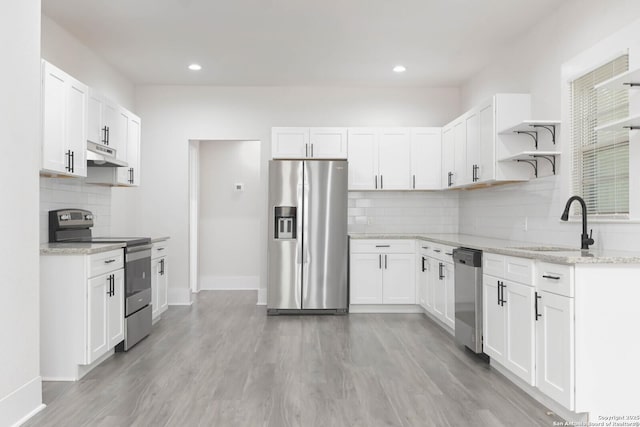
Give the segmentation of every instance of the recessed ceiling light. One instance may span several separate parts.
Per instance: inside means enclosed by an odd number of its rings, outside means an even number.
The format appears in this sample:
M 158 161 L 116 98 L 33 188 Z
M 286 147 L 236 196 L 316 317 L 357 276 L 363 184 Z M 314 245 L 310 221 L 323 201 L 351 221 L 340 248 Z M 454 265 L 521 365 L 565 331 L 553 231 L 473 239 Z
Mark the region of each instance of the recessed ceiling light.
M 406 71 L 406 67 L 402 65 L 396 65 L 393 69 L 393 71 L 397 73 L 401 73 Z
M 202 69 L 202 66 L 199 64 L 195 63 L 188 65 L 189 70 L 196 71 L 198 71 Z

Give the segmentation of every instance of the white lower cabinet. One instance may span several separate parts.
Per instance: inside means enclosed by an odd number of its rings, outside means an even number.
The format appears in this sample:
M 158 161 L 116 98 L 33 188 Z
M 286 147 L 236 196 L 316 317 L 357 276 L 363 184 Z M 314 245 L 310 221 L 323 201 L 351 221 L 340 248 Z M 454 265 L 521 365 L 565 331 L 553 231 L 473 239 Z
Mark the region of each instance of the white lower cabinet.
M 168 307 L 168 274 L 167 269 L 168 249 L 168 245 L 166 241 L 154 243 L 152 247 L 152 275 L 151 279 L 152 299 L 152 318 L 154 321 L 158 319 L 160 315 L 166 311 Z
M 41 331 L 40 354 L 41 377 L 45 380 L 74 381 L 79 379 L 88 372 L 118 344 L 124 339 L 124 278 L 123 249 L 88 255 L 84 254 L 53 254 L 40 256 L 40 327 Z
M 421 242 L 419 246 L 418 273 L 418 303 L 429 313 L 451 329 L 455 329 L 455 298 L 454 265 L 451 258 L 452 248 L 439 245 L 428 242 Z
M 543 291 L 537 294 L 538 298 L 537 308 L 539 316 L 537 323 L 537 338 L 536 342 L 537 348 L 537 368 L 536 385 L 542 392 L 567 408 L 574 410 L 574 392 L 575 388 L 574 371 L 574 299 Z
M 531 265 L 530 260 L 521 260 L 516 258 L 490 254 L 485 254 L 484 259 L 485 270 L 495 273 L 501 276 L 483 275 L 483 351 L 494 360 L 531 385 L 535 385 L 535 335 L 534 288 L 529 284 L 518 283 L 508 279 L 504 276 L 513 277 L 510 266 L 517 265 L 522 265 L 525 271 Z M 518 276 L 525 282 L 531 283 L 533 278 L 524 276 Z
M 417 290 L 416 294 L 417 298 L 417 303 L 428 312 L 432 314 L 434 313 L 434 284 L 432 271 L 433 271 L 435 260 L 427 256 L 426 250 L 421 250 L 418 265 L 416 285 L 417 285 Z
M 413 241 L 369 241 L 355 241 L 351 243 L 350 266 L 350 304 L 373 305 L 383 304 L 394 305 L 416 304 L 415 259 L 415 253 L 402 252 L 413 248 Z

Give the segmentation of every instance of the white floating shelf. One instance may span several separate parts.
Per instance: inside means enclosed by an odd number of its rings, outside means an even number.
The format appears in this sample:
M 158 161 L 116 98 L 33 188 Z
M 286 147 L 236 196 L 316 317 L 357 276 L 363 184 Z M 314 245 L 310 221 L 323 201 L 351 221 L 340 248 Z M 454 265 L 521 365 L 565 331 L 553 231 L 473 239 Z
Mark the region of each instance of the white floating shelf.
M 536 127 L 545 126 L 556 126 L 562 123 L 558 120 L 525 120 L 525 121 L 500 131 L 499 134 L 509 134 L 514 132 L 531 131 L 535 131 Z
M 623 130 L 627 129 L 634 130 L 640 129 L 640 115 L 635 115 L 599 126 L 594 129 L 596 131 L 616 131 Z
M 597 90 L 602 89 L 607 89 L 612 90 L 630 88 L 640 88 L 640 67 L 639 69 L 631 70 L 614 77 L 596 85 L 593 87 Z
M 506 161 L 529 160 L 535 159 L 537 157 L 542 157 L 557 156 L 562 153 L 559 151 L 524 151 L 508 157 L 503 158 L 499 160 L 501 162 Z

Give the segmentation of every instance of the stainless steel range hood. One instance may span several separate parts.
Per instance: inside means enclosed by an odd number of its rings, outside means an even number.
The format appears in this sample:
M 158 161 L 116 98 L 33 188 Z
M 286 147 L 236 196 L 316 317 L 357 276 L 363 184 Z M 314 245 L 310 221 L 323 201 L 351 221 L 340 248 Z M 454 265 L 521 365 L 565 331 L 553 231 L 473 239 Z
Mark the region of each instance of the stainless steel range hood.
M 117 159 L 116 156 L 116 150 L 113 148 L 99 144 L 94 143 L 90 141 L 87 141 L 87 166 L 94 167 L 128 167 L 128 163 Z

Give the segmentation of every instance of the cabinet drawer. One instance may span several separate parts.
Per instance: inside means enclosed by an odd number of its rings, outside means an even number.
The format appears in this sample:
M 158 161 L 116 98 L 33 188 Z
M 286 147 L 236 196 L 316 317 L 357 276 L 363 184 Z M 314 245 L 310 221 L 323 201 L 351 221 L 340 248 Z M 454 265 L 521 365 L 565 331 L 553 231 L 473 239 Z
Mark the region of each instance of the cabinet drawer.
M 539 290 L 546 291 L 552 293 L 569 297 L 574 297 L 574 267 L 569 265 L 562 265 L 543 262 L 537 263 L 536 285 Z
M 491 275 L 498 277 L 504 277 L 505 273 L 505 256 L 491 253 L 483 252 L 483 273 Z
M 124 267 L 124 250 L 116 250 L 107 252 L 90 255 L 88 261 L 88 276 L 89 278 L 120 269 Z
M 153 244 L 152 249 L 152 259 L 155 259 L 160 257 L 165 256 L 168 254 L 168 243 L 165 241 L 161 242 L 158 242 Z
M 532 259 L 505 256 L 505 278 L 516 282 L 528 285 L 533 285 L 533 279 L 534 263 Z
M 414 240 L 407 239 L 405 240 L 372 240 L 361 239 L 357 240 L 351 240 L 350 244 L 352 253 L 415 253 L 415 245 Z
M 430 250 L 430 256 L 441 261 L 448 262 L 453 262 L 453 257 L 452 259 L 453 251 L 454 247 L 449 246 L 440 244 L 431 244 Z

